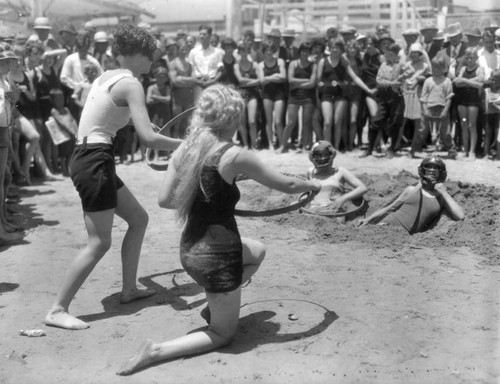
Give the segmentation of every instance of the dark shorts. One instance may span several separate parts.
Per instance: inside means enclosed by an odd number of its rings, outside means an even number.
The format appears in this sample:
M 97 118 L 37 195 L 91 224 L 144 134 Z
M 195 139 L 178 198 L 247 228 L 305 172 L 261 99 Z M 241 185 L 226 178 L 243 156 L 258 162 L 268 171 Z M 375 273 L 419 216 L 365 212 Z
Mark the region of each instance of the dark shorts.
M 8 147 L 10 143 L 10 137 L 9 128 L 7 127 L 0 127 L 0 148 Z
M 80 196 L 83 210 L 86 212 L 97 212 L 116 208 L 117 204 L 117 191 L 125 185 L 120 178 L 116 175 L 113 146 L 109 144 L 86 144 L 84 145 L 76 145 L 69 164 L 71 178 Z
M 203 237 L 195 243 L 187 247 L 182 242 L 180 247 L 181 263 L 186 272 L 192 277 L 195 282 L 205 288 L 206 291 L 212 293 L 221 293 L 233 291 L 241 285 L 243 269 L 242 262 L 242 247 L 241 240 L 238 234 L 220 225 L 212 225 L 208 229 Z
M 280 100 L 285 100 L 286 93 L 284 85 L 280 84 L 276 84 L 272 83 L 274 84 L 269 84 L 264 86 L 262 90 L 262 99 L 266 99 L 270 100 L 274 102 Z

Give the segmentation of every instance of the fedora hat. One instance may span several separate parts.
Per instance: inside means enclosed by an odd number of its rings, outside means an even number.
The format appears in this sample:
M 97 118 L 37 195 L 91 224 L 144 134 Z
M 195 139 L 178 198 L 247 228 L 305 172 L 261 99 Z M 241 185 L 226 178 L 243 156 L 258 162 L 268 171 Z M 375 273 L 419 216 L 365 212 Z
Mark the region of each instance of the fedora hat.
M 0 42 L 0 60 L 5 60 L 12 59 L 17 60 L 18 58 L 18 56 L 12 51 L 10 46 L 9 44 L 4 42 Z
M 433 40 L 443 40 L 444 42 L 445 38 L 445 35 L 443 31 L 444 30 L 438 30 L 438 31 L 434 37 L 433 36 Z
M 63 32 L 65 32 L 76 35 L 77 32 L 75 28 L 72 24 L 66 23 L 68 24 L 63 24 L 61 28 L 59 30 L 59 34 L 61 34 Z
M 346 25 L 347 26 L 343 26 L 339 31 L 340 34 L 355 34 L 357 33 L 357 29 L 356 28 L 352 26 Z
M 296 37 L 296 33 L 294 29 L 285 29 L 281 36 L 284 37 Z
M 280 37 L 282 36 L 280 30 L 277 28 L 272 28 L 270 32 L 265 35 L 268 37 Z
M 52 29 L 49 19 L 45 17 L 37 17 L 39 18 L 35 18 L 34 23 L 33 29 Z
M 420 32 L 425 31 L 433 31 L 437 32 L 438 30 L 438 28 L 431 22 L 427 22 L 421 27 Z
M 395 40 L 387 33 L 382 33 L 378 39 L 379 43 L 380 43 L 385 40 L 389 40 L 391 43 L 395 43 Z
M 490 33 L 495 34 L 495 33 L 500 27 L 497 25 L 492 25 L 484 28 L 485 31 L 489 31 Z
M 461 24 L 459 23 L 456 23 L 452 24 L 447 27 L 446 34 L 448 38 L 451 38 L 459 35 L 462 34 Z
M 167 37 L 165 40 L 165 48 L 167 48 L 171 46 L 177 46 L 178 44 L 177 40 L 176 40 L 172 37 Z
M 467 36 L 478 37 L 479 39 L 482 35 L 480 30 L 477 26 L 466 31 L 465 32 L 464 34 Z

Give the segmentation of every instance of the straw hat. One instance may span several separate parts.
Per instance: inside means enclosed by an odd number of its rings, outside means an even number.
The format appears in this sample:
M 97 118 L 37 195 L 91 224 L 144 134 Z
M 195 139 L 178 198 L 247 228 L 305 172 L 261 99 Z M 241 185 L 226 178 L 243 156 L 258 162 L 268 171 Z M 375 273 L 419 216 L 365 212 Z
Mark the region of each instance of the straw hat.
M 18 58 L 18 56 L 10 49 L 10 45 L 4 42 L 3 42 L 1 43 L 0 44 L 0 60 L 5 60 L 12 59 L 17 60 Z
M 343 26 L 339 31 L 339 32 L 341 35 L 346 34 L 355 34 L 357 33 L 357 29 L 356 28 L 352 26 L 346 25 L 347 26 Z
M 474 27 L 474 28 L 468 30 L 464 33 L 466 36 L 470 36 L 480 38 L 482 35 L 480 29 L 478 27 Z
M 406 30 L 401 34 L 404 36 L 419 36 L 420 34 L 420 32 L 416 29 L 411 28 Z
M 387 33 L 383 33 L 378 39 L 380 44 L 383 40 L 388 40 L 392 43 L 395 43 L 395 40 L 390 36 L 391 35 Z
M 409 48 L 409 53 L 414 52 L 418 52 L 422 54 L 423 54 L 423 46 L 419 43 L 418 42 L 411 44 L 411 46 Z
M 39 18 L 35 18 L 34 23 L 33 29 L 48 29 L 48 30 L 52 29 L 49 19 L 45 17 L 37 17 Z
M 66 23 L 68 24 L 63 24 L 61 28 L 59 30 L 59 34 L 63 33 L 61 32 L 66 32 L 71 34 L 76 35 L 77 32 L 75 28 L 72 24 Z
M 285 29 L 281 36 L 284 37 L 296 37 L 296 33 L 294 29 Z
M 109 39 L 107 33 L 104 31 L 99 31 L 94 34 L 94 42 L 109 42 Z
M 433 36 L 433 40 L 443 40 L 444 42 L 445 38 L 445 35 L 443 30 L 438 30 L 438 31 L 434 37 Z
M 427 22 L 421 27 L 420 32 L 427 31 L 433 31 L 437 32 L 438 30 L 438 28 L 431 22 Z
M 171 46 L 176 46 L 178 45 L 177 41 L 173 38 L 171 37 L 167 37 L 165 41 L 165 48 L 167 48 Z
M 270 31 L 270 32 L 265 35 L 268 37 L 277 37 L 281 38 L 281 33 L 279 29 L 275 28 Z
M 456 23 L 449 25 L 447 28 L 446 34 L 448 38 L 451 38 L 459 35 L 462 34 L 461 24 L 459 23 Z
M 492 34 L 496 34 L 495 33 L 500 27 L 498 25 L 494 24 L 488 27 L 485 27 L 484 30 L 487 31 L 491 32 Z

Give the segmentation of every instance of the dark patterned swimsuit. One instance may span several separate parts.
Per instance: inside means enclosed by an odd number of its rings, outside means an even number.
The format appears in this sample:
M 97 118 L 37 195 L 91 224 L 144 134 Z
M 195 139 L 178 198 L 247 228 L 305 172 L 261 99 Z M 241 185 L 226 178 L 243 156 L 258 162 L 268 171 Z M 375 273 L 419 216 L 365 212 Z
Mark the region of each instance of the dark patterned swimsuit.
M 280 83 L 272 82 L 266 84 L 262 86 L 263 99 L 269 99 L 273 101 L 281 100 L 285 100 L 285 83 Z M 280 71 L 277 59 L 275 63 L 272 67 L 268 67 L 264 61 L 264 67 L 263 72 L 266 77 L 280 72 Z
M 240 197 L 240 193 L 235 183 L 229 185 L 217 171 L 221 156 L 234 144 L 227 144 L 219 149 L 207 161 L 203 167 L 201 174 L 201 187 L 198 187 L 197 193 L 189 215 L 187 224 L 181 238 L 180 249 L 181 263 L 188 274 L 208 292 L 216 293 L 229 292 L 238 288 L 242 281 L 242 247 L 241 240 L 234 214 L 235 207 Z

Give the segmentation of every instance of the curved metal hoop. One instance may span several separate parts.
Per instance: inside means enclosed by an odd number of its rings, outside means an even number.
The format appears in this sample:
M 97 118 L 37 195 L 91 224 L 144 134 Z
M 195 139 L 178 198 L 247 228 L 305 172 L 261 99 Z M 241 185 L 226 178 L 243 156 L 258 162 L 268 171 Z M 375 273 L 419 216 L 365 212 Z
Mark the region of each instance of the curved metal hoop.
M 235 215 L 243 217 L 261 217 L 272 216 L 291 212 L 295 210 L 300 209 L 307 205 L 314 199 L 318 192 L 308 191 L 301 195 L 305 197 L 301 200 L 299 199 L 297 202 L 287 206 L 271 209 L 258 211 L 250 210 L 235 210 Z
M 305 208 L 306 207 L 301 208 L 301 212 L 307 213 L 309 214 L 327 217 L 332 218 L 349 216 L 361 211 L 366 208 L 368 203 L 365 199 L 362 199 L 361 204 L 358 205 L 354 208 L 348 211 L 334 212 L 318 211 L 312 210 Z M 299 201 L 303 198 L 304 194 L 299 197 Z
M 174 125 L 183 119 L 189 114 L 194 111 L 197 107 L 193 107 L 188 109 L 177 115 L 166 123 L 163 127 L 155 131 L 160 134 L 164 135 L 165 131 L 166 131 Z M 151 161 L 152 153 L 153 153 L 151 148 L 147 148 L 145 155 L 148 166 L 157 171 L 163 171 L 167 170 L 168 166 L 168 162 L 164 163 L 155 163 Z

